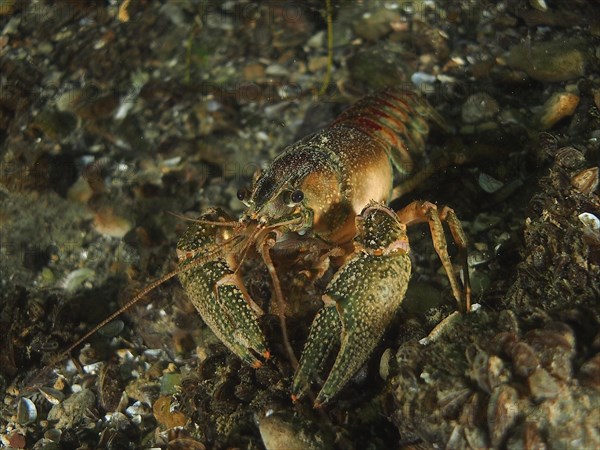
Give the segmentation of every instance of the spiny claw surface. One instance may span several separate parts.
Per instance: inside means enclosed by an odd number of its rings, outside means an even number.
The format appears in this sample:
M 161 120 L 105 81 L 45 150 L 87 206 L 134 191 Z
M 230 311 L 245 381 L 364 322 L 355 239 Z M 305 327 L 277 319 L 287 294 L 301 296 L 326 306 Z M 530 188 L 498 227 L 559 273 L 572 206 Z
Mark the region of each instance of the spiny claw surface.
M 222 249 L 222 243 L 218 240 L 224 235 L 223 227 L 198 222 L 192 224 L 180 240 L 177 247 L 180 255 L 180 267 L 191 265 L 203 258 L 207 260 L 179 274 L 180 281 L 195 307 L 204 321 L 221 341 L 234 353 L 251 366 L 258 367 L 263 363 L 255 355 L 270 356 L 257 320 L 257 316 L 251 305 L 251 301 L 245 292 L 240 278 L 231 268 Z M 230 220 L 222 211 L 214 209 L 203 215 L 200 220 L 211 221 Z
M 299 398 L 309 385 L 311 381 L 322 369 L 330 353 L 336 345 L 339 346 L 339 342 L 341 330 L 341 322 L 337 310 L 335 306 L 324 306 L 317 314 L 311 327 L 310 336 L 304 348 L 299 368 L 294 378 L 292 385 L 292 398 L 296 399 Z
M 329 284 L 324 295 L 325 307 L 319 312 L 312 325 L 307 344 L 292 386 L 293 396 L 299 397 L 317 372 L 321 371 L 334 342 L 340 342 L 340 349 L 329 375 L 317 397 L 315 407 L 327 403 L 352 377 L 365 362 L 381 338 L 403 300 L 410 276 L 411 268 L 405 229 L 392 210 L 379 203 L 370 203 L 356 220 L 359 234 L 355 240 L 355 252 L 340 269 Z

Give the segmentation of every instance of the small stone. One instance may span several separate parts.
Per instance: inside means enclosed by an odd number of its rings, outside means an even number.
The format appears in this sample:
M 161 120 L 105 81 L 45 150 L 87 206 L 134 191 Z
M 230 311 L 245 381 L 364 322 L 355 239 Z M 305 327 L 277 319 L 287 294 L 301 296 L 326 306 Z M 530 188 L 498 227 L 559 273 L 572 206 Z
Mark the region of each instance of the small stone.
M 350 76 L 353 82 L 370 88 L 374 91 L 383 89 L 383 88 L 396 85 L 406 78 L 405 73 L 405 69 L 399 61 L 391 60 L 389 55 L 379 51 L 369 51 L 361 50 L 348 58 L 347 65 Z
M 171 395 L 177 392 L 177 388 L 181 385 L 182 375 L 179 373 L 167 373 L 162 376 L 160 392 L 164 395 Z
M 571 185 L 575 188 L 581 192 L 585 194 L 589 194 L 593 192 L 598 188 L 599 180 L 599 167 L 593 167 L 580 171 L 571 177 Z
M 313 48 L 320 49 L 324 47 L 325 39 L 325 32 L 323 31 L 319 31 L 310 38 L 309 39 L 306 44 L 308 47 Z
M 308 68 L 310 72 L 316 72 L 323 69 L 327 66 L 328 62 L 328 57 L 326 56 L 319 56 L 321 57 L 310 58 L 308 64 Z
M 154 416 L 159 423 L 168 429 L 185 425 L 187 421 L 187 417 L 182 413 L 178 411 L 171 411 L 171 398 L 170 394 L 165 396 L 162 396 L 157 399 L 153 406 L 153 412 Z
M 26 437 L 19 433 L 14 433 L 10 435 L 9 440 L 9 444 L 11 448 L 20 449 L 24 449 L 26 446 Z
M 289 74 L 289 70 L 283 66 L 278 64 L 271 64 L 266 68 L 265 73 L 266 75 L 275 76 L 288 76 Z
M 86 283 L 91 280 L 95 277 L 95 271 L 89 268 L 81 268 L 73 271 L 66 275 L 61 281 L 61 286 L 65 291 L 69 293 L 73 293 L 80 289 L 84 288 Z
M 495 99 L 488 94 L 483 92 L 476 93 L 468 97 L 462 107 L 462 118 L 464 123 L 473 124 L 494 118 L 500 110 Z
M 63 402 L 57 405 L 53 406 L 48 415 L 48 420 L 52 421 L 57 420 L 55 427 L 59 429 L 71 428 L 83 419 L 87 411 L 95 405 L 95 395 L 90 389 L 84 389 L 81 391 L 73 394 Z
M 546 0 L 529 0 L 529 4 L 534 8 L 540 11 L 547 11 L 548 9 L 547 5 L 545 1 Z
M 586 56 L 581 48 L 584 48 L 584 43 L 578 39 L 563 39 L 559 38 L 548 42 L 523 43 L 512 47 L 506 59 L 508 64 L 512 68 L 525 71 L 530 77 L 539 81 L 556 82 L 570 80 L 585 75 Z
M 40 43 L 37 49 L 37 51 L 41 54 L 47 55 L 51 53 L 54 49 L 53 45 L 49 42 L 44 42 Z
M 255 81 L 260 79 L 264 77 L 265 73 L 265 69 L 263 65 L 259 63 L 251 63 L 243 67 L 244 78 L 248 81 Z
M 534 399 L 539 402 L 548 399 L 553 399 L 558 395 L 560 387 L 554 379 L 547 371 L 542 368 L 538 368 L 528 377 L 528 382 L 531 393 Z
M 67 194 L 67 198 L 72 201 L 79 203 L 85 204 L 92 197 L 93 191 L 85 177 L 79 177 L 77 181 L 68 189 Z
M 101 209 L 95 214 L 94 221 L 94 228 L 98 233 L 117 238 L 122 238 L 133 226 L 131 222 L 125 218 L 117 215 L 112 208 L 106 207 Z
M 485 173 L 480 173 L 478 178 L 478 182 L 480 186 L 485 192 L 490 193 L 494 193 L 500 189 L 504 186 L 503 182 Z
M 541 130 L 547 130 L 551 128 L 562 119 L 573 115 L 579 103 L 580 99 L 578 95 L 564 92 L 560 92 L 552 95 L 545 103 L 542 107 L 538 120 Z
M 373 13 L 366 13 L 361 19 L 354 23 L 354 33 L 358 36 L 369 41 L 375 41 L 393 31 L 392 23 L 401 21 L 401 17 L 398 12 L 386 9 L 381 9 Z

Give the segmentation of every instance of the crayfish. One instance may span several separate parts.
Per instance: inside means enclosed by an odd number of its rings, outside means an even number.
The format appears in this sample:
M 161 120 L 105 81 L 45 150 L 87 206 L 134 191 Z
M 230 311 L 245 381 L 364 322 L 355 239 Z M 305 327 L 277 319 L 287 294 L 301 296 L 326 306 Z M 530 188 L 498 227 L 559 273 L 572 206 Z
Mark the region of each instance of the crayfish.
M 332 399 L 365 362 L 380 340 L 403 300 L 411 273 L 406 227 L 416 223 L 428 222 L 434 244 L 446 273 L 459 310 L 470 310 L 470 292 L 466 267 L 466 239 L 459 221 L 451 208 L 440 209 L 427 201 L 415 201 L 396 213 L 386 205 L 393 194 L 393 169 L 404 175 L 414 174 L 414 159 L 423 158 L 429 119 L 443 128 L 447 127 L 440 115 L 418 94 L 409 90 L 388 89 L 378 94 L 362 99 L 343 113 L 327 127 L 285 148 L 266 170 L 256 176 L 251 189 L 241 189 L 237 196 L 248 208 L 239 220 L 233 220 L 219 209 L 209 209 L 191 224 L 177 246 L 179 268 L 146 288 L 127 304 L 125 309 L 168 278 L 178 275 L 185 290 L 204 321 L 227 347 L 247 364 L 259 368 L 270 356 L 269 346 L 259 326 L 258 318 L 265 313 L 253 300 L 244 285 L 240 267 L 245 258 L 252 253 L 258 253 L 269 271 L 281 321 L 284 340 L 291 358 L 297 366 L 292 385 L 292 399 L 298 399 L 323 367 L 333 349 L 339 347 L 339 353 L 315 402 L 316 407 Z M 287 340 L 283 295 L 272 254 L 281 246 L 302 248 L 306 239 L 314 239 L 326 250 L 324 258 L 335 256 L 341 263 L 322 295 L 323 307 L 316 315 L 298 365 Z M 446 222 L 457 245 L 464 273 L 464 285 L 462 289 L 448 254 L 442 222 Z M 108 323 L 119 311 L 98 325 Z

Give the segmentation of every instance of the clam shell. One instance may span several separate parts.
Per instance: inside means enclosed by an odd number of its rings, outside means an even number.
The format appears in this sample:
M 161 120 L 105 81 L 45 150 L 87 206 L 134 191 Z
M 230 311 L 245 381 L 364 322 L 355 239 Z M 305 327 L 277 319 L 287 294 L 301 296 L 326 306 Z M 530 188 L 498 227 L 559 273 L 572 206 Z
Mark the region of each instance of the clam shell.
M 21 425 L 26 425 L 36 421 L 37 417 L 37 409 L 34 403 L 30 399 L 26 398 L 20 398 L 17 408 L 17 422 Z

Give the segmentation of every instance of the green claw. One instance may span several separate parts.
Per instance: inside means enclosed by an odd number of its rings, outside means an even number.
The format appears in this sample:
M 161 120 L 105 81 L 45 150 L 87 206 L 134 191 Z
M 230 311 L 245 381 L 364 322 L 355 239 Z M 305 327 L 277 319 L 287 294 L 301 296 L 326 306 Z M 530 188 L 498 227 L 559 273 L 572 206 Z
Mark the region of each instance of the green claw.
M 251 301 L 243 289 L 240 277 L 231 270 L 222 251 L 216 251 L 214 255 L 210 255 L 211 251 L 219 250 L 220 244 L 217 240 L 224 228 L 199 222 L 191 225 L 179 242 L 177 247 L 181 256 L 180 267 L 192 265 L 190 269 L 179 274 L 180 280 L 187 294 L 204 321 L 221 341 L 234 353 L 249 365 L 259 367 L 262 363 L 256 354 L 268 358 L 269 354 L 264 338 L 257 321 L 257 315 L 251 307 Z M 203 215 L 200 219 L 209 221 L 228 220 L 227 216 L 219 210 L 212 210 Z M 207 261 L 193 265 L 203 258 Z
M 309 338 L 303 351 L 299 367 L 292 384 L 292 399 L 296 400 L 301 397 L 305 390 L 307 389 L 311 379 L 324 369 L 324 364 L 333 348 L 338 344 L 341 330 L 341 322 L 335 306 L 326 306 L 318 312 L 312 324 Z
M 355 240 L 356 249 L 353 255 L 338 271 L 326 289 L 324 299 L 328 305 L 334 300 L 335 306 L 325 306 L 314 320 L 293 384 L 293 396 L 298 396 L 326 360 L 332 342 L 340 338 L 341 347 L 329 375 L 317 397 L 315 406 L 324 405 L 339 392 L 365 362 L 380 340 L 403 300 L 410 276 L 411 267 L 405 230 L 393 211 L 381 204 L 371 202 L 357 219 L 359 234 Z

